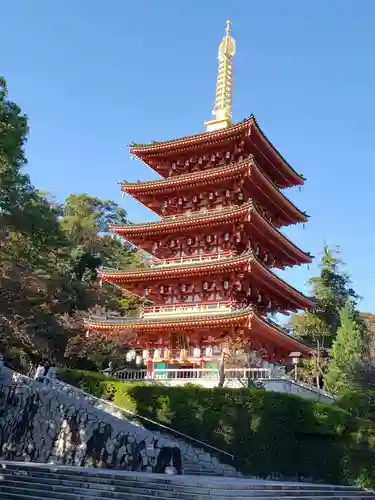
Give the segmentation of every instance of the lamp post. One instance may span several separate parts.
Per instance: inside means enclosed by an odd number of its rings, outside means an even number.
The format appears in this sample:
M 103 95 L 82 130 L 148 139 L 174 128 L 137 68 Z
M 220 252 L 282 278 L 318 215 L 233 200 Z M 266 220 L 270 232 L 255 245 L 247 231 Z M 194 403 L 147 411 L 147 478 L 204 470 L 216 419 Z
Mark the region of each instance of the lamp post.
M 301 353 L 299 352 L 293 352 L 288 356 L 291 358 L 293 366 L 294 366 L 294 376 L 296 382 L 298 379 L 298 367 L 299 361 L 301 357 Z

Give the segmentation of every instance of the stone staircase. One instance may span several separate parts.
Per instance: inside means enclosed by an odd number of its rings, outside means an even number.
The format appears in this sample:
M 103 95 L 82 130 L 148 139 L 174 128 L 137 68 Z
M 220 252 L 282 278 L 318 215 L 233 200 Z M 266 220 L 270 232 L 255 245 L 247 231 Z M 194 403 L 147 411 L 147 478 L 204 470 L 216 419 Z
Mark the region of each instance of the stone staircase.
M 259 500 L 271 500 L 275 499 L 290 500 L 304 499 L 327 500 L 332 498 L 343 500 L 375 500 L 375 495 L 359 488 L 305 483 L 250 480 L 237 478 L 165 475 L 60 466 L 41 464 L 29 464 L 13 462 L 0 462 L 0 500 L 105 500 L 109 499 L 126 500 L 221 500 L 233 498 L 237 500 L 255 498 Z

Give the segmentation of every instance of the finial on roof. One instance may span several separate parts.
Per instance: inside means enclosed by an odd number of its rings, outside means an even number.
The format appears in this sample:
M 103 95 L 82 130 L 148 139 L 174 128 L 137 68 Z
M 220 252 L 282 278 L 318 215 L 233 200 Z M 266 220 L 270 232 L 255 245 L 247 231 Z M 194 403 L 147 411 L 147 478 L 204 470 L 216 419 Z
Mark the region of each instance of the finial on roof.
M 215 117 L 215 119 L 205 123 L 208 131 L 218 130 L 230 126 L 231 122 L 230 120 L 232 112 L 232 76 L 233 70 L 232 63 L 232 59 L 236 52 L 236 42 L 231 36 L 231 23 L 228 19 L 226 23 L 226 32 L 219 47 L 218 58 L 218 70 L 216 88 L 216 92 L 215 105 L 212 113 Z
M 229 36 L 230 35 L 231 27 L 230 29 L 231 23 L 230 19 L 229 21 L 228 19 L 226 22 L 226 36 Z

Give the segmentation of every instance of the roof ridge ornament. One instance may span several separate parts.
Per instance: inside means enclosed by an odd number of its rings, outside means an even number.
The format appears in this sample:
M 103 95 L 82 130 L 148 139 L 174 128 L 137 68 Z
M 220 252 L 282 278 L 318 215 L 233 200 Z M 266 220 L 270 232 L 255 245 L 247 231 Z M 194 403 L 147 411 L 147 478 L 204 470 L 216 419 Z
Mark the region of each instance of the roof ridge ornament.
M 218 68 L 216 88 L 216 95 L 214 108 L 212 113 L 215 117 L 215 119 L 205 123 L 208 132 L 222 129 L 231 126 L 232 104 L 232 76 L 233 72 L 232 59 L 236 52 L 236 43 L 234 39 L 231 35 L 231 23 L 228 19 L 226 22 L 226 33 L 220 44 L 218 54 Z

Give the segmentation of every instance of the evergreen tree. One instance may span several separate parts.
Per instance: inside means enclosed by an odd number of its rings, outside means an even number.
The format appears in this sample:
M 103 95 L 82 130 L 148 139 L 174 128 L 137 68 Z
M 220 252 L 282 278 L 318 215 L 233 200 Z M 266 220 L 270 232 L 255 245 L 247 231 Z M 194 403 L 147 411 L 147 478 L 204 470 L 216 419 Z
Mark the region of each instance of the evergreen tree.
M 353 376 L 357 366 L 361 361 L 365 344 L 363 324 L 360 320 L 358 315 L 353 309 L 352 305 L 348 302 L 340 311 L 340 325 L 337 331 L 337 336 L 332 345 L 331 358 L 325 377 L 325 384 L 327 389 L 334 394 L 343 394 L 353 389 Z
M 312 289 L 312 295 L 316 303 L 316 306 L 313 311 L 306 311 L 300 314 L 293 315 L 289 323 L 294 335 L 309 344 L 315 347 L 319 344 L 320 348 L 330 348 L 336 336 L 338 328 L 340 324 L 340 311 L 348 302 L 353 309 L 359 297 L 350 286 L 350 280 L 348 275 L 342 271 L 342 261 L 339 256 L 339 251 L 335 252 L 325 245 L 320 265 L 320 275 L 309 280 L 309 284 Z

